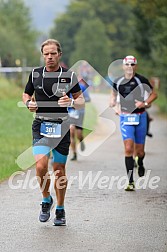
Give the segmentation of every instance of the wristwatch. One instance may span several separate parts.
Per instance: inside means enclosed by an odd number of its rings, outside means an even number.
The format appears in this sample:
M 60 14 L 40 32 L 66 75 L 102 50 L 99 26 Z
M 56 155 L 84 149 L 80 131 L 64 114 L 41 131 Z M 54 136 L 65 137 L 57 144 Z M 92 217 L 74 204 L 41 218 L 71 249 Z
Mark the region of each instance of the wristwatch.
M 70 107 L 73 107 L 74 109 L 74 99 L 71 99 L 71 102 Z
M 149 106 L 148 105 L 148 103 L 146 102 L 144 102 L 145 107 Z

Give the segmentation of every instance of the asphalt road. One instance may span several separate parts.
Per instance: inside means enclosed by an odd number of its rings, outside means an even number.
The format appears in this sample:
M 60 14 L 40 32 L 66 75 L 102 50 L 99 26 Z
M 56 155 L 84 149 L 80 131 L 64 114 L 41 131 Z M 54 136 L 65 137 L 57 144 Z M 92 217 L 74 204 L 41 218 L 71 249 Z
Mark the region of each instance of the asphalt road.
M 0 196 L 1 200 L 0 209 L 1 216 L 0 227 L 0 251 L 7 252 L 13 251 L 18 252 L 35 252 L 54 251 L 63 252 L 98 251 L 109 252 L 113 251 L 120 252 L 167 252 L 167 153 L 166 149 L 167 141 L 167 120 L 159 116 L 155 107 L 150 109 L 150 113 L 154 120 L 151 124 L 151 131 L 154 135 L 153 138 L 147 138 L 145 165 L 147 169 L 147 174 L 146 179 L 139 182 L 137 172 L 135 174 L 135 180 L 138 185 L 138 189 L 134 192 L 127 192 L 123 189 L 126 174 L 124 164 L 123 146 L 119 129 L 119 120 L 112 109 L 108 107 L 109 96 L 96 94 L 92 96 L 92 101 L 95 105 L 99 113 L 99 123 L 97 129 L 92 132 L 86 140 L 86 150 L 79 155 L 77 162 L 68 161 L 67 170 L 69 181 L 69 185 L 66 196 L 66 206 L 67 227 L 54 227 L 51 220 L 46 223 L 39 223 L 38 218 L 40 207 L 41 195 L 35 179 L 35 173 L 34 169 L 29 169 L 14 177 L 14 179 L 7 180 L 0 184 Z M 53 188 L 52 185 L 52 194 L 55 200 Z M 142 185 L 145 189 L 141 189 Z

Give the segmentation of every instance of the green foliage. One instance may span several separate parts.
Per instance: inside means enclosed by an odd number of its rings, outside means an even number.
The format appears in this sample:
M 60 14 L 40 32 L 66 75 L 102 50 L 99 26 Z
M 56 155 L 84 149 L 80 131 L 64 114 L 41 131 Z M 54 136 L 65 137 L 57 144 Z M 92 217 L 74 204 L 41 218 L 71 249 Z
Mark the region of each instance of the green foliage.
M 98 122 L 97 123 L 98 118 L 96 108 L 94 106 L 91 102 L 87 102 L 85 105 L 85 114 L 83 126 L 84 130 L 83 131 L 84 138 L 85 137 L 90 134 L 94 129 L 95 131 L 96 126 Z
M 75 37 L 75 41 L 76 49 L 71 55 L 70 60 L 70 65 L 72 65 L 78 61 L 82 59 L 87 61 L 98 71 L 105 76 L 107 73 L 106 69 L 108 69 L 108 67 L 111 61 L 110 56 L 110 52 L 109 41 L 105 32 L 105 28 L 103 23 L 97 18 L 93 18 L 90 20 L 84 20 L 78 32 Z
M 167 66 L 167 19 L 167 14 L 166 16 L 167 10 L 167 4 L 166 6 L 162 6 L 159 10 L 159 14 L 154 22 L 154 25 L 152 29 L 152 35 L 150 39 L 152 44 L 151 52 L 151 56 L 154 64 L 156 75 L 160 77 L 161 81 L 161 90 L 165 95 L 167 98 L 167 84 L 166 86 L 167 80 L 167 70 L 166 72 Z
M 57 19 L 55 19 L 55 23 L 51 33 L 52 36 L 58 38 L 63 45 L 64 56 L 63 59 L 66 64 L 72 64 L 79 59 L 85 59 L 102 74 L 107 71 L 108 57 L 111 63 L 114 60 L 122 58 L 127 55 L 134 55 L 137 57 L 139 64 L 138 71 L 149 79 L 153 76 L 160 77 L 160 90 L 167 98 L 167 89 L 166 85 L 167 79 L 167 48 L 166 44 L 167 38 L 167 0 L 150 0 L 146 1 L 138 0 L 114 0 L 110 1 L 106 0 L 73 0 L 68 7 L 66 12 Z M 107 48 L 100 49 L 100 44 Z
M 167 79 L 167 71 L 166 73 L 167 65 L 167 48 L 166 44 L 167 38 L 167 1 L 165 0 L 144 1 L 140 1 L 134 0 L 135 4 L 134 11 L 136 13 L 134 21 L 135 25 L 139 32 L 135 34 L 134 39 L 136 42 L 136 49 L 140 54 L 146 66 L 144 70 L 153 76 L 156 76 L 160 78 L 160 90 L 166 98 L 167 96 L 167 89 L 166 85 Z M 166 107 L 162 105 L 163 101 L 165 106 L 165 101 L 163 98 L 160 103 L 160 107 L 165 113 Z
M 9 176 L 14 172 L 20 169 L 15 161 L 19 155 L 31 145 L 31 123 L 33 118 L 31 112 L 30 114 L 26 108 L 18 107 L 17 104 L 21 99 L 23 90 L 17 86 L 12 82 L 8 82 L 5 78 L 0 78 L 0 91 L 1 89 L 0 98 L 0 125 L 1 123 L 0 131 L 0 140 L 1 138 L 0 145 L 0 180 L 7 178 Z
M 12 174 L 14 172 L 20 169 L 16 163 L 15 161 L 19 155 L 31 145 L 31 127 L 32 115 L 30 115 L 26 109 L 27 108 L 21 108 L 17 107 L 17 103 L 20 99 L 18 98 L 16 99 L 12 98 L 14 99 L 10 99 L 2 100 L 0 102 L 0 115 L 1 113 L 0 123 L 4 126 L 0 128 L 0 138 L 1 136 L 0 147 L 1 150 L 0 155 L 0 164 L 1 162 L 0 171 L 0 180 L 5 178 Z
M 118 59 L 123 57 L 128 54 L 129 50 L 133 50 L 133 45 L 129 42 L 132 40 L 133 34 L 134 29 L 132 19 L 133 19 L 133 15 L 131 11 L 131 6 L 127 4 L 128 5 L 122 4 L 123 3 L 119 0 L 114 0 L 110 1 L 106 0 L 103 1 L 99 0 L 89 0 L 90 8 L 94 10 L 96 14 L 96 15 L 103 23 L 105 27 L 106 33 L 110 42 L 110 56 L 112 60 Z M 82 0 L 85 2 L 88 0 Z
M 98 18 L 104 25 L 105 33 L 109 41 L 110 55 L 111 60 L 122 58 L 128 54 L 135 54 L 143 63 L 147 63 L 147 67 L 143 67 L 143 71 L 150 74 L 156 61 L 160 67 L 157 67 L 155 72 L 151 75 L 160 75 L 162 80 L 166 79 L 165 73 L 166 65 L 166 41 L 167 31 L 166 27 L 167 21 L 167 0 L 150 0 L 146 1 L 130 0 L 115 0 L 111 1 L 105 0 L 104 1 L 98 0 L 72 0 L 66 12 L 57 19 L 55 19 L 55 23 L 51 32 L 51 36 L 58 38 L 63 45 L 64 55 L 63 59 L 68 65 L 75 54 L 79 58 L 79 49 L 81 53 L 80 59 L 82 57 L 82 49 L 77 48 L 77 45 L 79 38 L 77 38 L 78 34 L 81 34 L 80 30 L 83 29 L 83 21 L 86 21 L 92 24 L 92 18 Z M 93 52 L 94 43 L 87 43 Z M 95 31 L 97 32 L 97 27 Z M 81 39 L 80 44 L 81 46 Z
M 10 82 L 6 79 L 0 76 L 0 91 L 1 89 L 0 96 L 0 100 L 4 100 L 17 97 L 20 95 L 20 98 L 22 94 L 22 90 L 19 87 L 15 85 L 13 81 L 10 81 Z M 11 92 L 10 90 L 11 88 Z
M 161 112 L 165 115 L 167 116 L 167 95 L 165 93 L 159 92 L 158 97 L 158 98 L 155 102 L 158 106 L 159 107 Z
M 88 18 L 89 17 L 90 9 L 89 3 L 85 3 L 81 2 L 74 2 L 68 7 L 67 12 L 63 14 L 56 19 L 55 20 L 54 26 L 50 33 L 50 37 L 52 37 L 59 40 L 61 43 L 63 50 L 63 54 L 62 59 L 68 66 L 71 54 L 75 51 L 75 36 L 78 31 L 79 30 L 83 20 Z
M 86 22 L 88 27 L 88 21 L 92 26 L 92 19 L 99 19 L 103 24 L 104 36 L 105 36 L 104 40 L 107 40 L 106 48 L 109 48 L 109 52 L 110 62 L 114 59 L 119 58 L 125 56 L 128 52 L 131 46 L 129 42 L 131 38 L 131 34 L 129 31 L 133 26 L 131 19 L 132 15 L 129 5 L 123 6 L 121 2 L 116 0 L 111 1 L 103 0 L 105 1 L 97 0 L 76 0 L 71 2 L 71 3 L 64 14 L 55 19 L 55 23 L 53 28 L 51 31 L 51 37 L 57 38 L 62 44 L 64 57 L 61 59 L 68 65 L 76 50 L 78 51 L 76 43 L 78 43 L 77 35 L 83 27 L 83 21 Z M 90 51 L 94 51 L 92 47 L 96 46 L 95 43 L 90 44 Z M 97 41 L 101 39 L 103 40 L 103 37 L 99 37 Z M 101 72 L 104 72 L 104 67 L 102 67 Z M 95 29 L 97 33 L 98 26 Z M 81 54 L 80 59 L 84 57 Z M 126 33 L 128 38 L 126 40 Z M 88 39 L 86 43 L 89 43 Z M 108 58 L 106 60 L 108 63 Z M 94 30 L 91 32 L 94 33 Z M 96 65 L 100 63 L 98 62 Z
M 27 64 L 32 65 L 37 64 L 37 56 L 39 60 L 38 52 L 35 46 L 36 41 L 38 34 L 36 31 L 31 29 L 31 22 L 29 9 L 25 6 L 23 0 L 7 0 L 9 1 L 0 0 L 0 15 L 1 19 L 0 26 L 0 32 L 1 36 L 0 45 L 0 55 L 2 62 L 6 65 L 15 66 L 15 60 L 18 59 L 22 60 L 24 57 L 27 61 Z

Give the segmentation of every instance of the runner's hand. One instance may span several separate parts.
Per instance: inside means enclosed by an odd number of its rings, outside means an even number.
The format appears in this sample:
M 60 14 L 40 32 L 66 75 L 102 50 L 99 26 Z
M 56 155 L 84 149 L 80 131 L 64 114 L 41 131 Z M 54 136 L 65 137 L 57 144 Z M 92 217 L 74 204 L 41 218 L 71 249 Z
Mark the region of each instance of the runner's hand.
M 31 99 L 31 100 L 28 105 L 28 109 L 32 112 L 36 112 L 37 108 L 38 110 L 37 104 L 33 96 Z
M 116 106 L 116 102 L 112 101 L 109 102 L 109 107 L 113 108 L 114 107 Z
M 143 103 L 143 102 L 136 100 L 135 101 L 135 107 L 138 108 L 144 108 L 145 107 Z
M 63 92 L 63 96 L 58 100 L 58 105 L 61 107 L 70 107 L 71 105 L 71 103 L 72 99 L 67 96 L 65 92 Z

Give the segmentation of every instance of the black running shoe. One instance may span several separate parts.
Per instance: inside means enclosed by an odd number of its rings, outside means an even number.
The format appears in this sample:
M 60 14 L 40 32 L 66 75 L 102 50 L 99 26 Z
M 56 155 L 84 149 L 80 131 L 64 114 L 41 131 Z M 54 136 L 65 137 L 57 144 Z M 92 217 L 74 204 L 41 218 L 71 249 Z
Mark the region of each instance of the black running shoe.
M 45 222 L 49 220 L 50 216 L 50 211 L 53 206 L 53 200 L 51 196 L 51 201 L 52 202 L 48 203 L 43 202 L 41 203 L 42 207 L 39 217 L 39 221 L 41 222 Z
M 66 224 L 65 213 L 64 209 L 56 209 L 55 215 L 57 216 L 54 218 L 54 222 L 53 225 L 58 226 L 65 226 Z
M 146 135 L 150 137 L 153 137 L 153 134 L 148 132 Z
M 73 156 L 70 160 L 73 161 L 77 160 L 77 154 L 75 152 Z
M 138 173 L 139 177 L 141 177 L 145 175 L 145 168 L 143 166 L 139 166 L 138 169 Z

